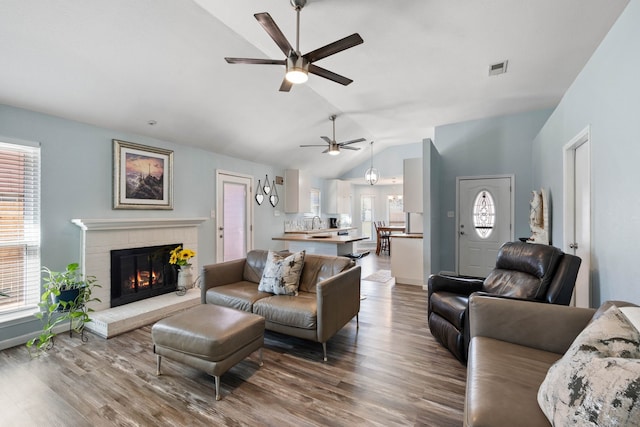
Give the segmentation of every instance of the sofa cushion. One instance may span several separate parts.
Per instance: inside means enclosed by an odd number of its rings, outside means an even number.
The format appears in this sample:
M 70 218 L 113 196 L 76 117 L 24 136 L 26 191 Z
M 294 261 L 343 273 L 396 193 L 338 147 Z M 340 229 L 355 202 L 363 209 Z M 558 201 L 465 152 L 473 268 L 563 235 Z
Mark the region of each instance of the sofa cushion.
M 467 373 L 467 385 L 465 407 L 465 426 L 516 426 L 523 427 L 548 425 L 548 421 L 536 401 L 536 394 L 550 366 L 560 358 L 561 354 L 545 351 L 486 337 L 472 337 L 469 353 Z
M 551 367 L 538 392 L 538 403 L 551 423 L 556 426 L 571 425 L 601 426 L 606 425 L 640 425 L 640 334 L 616 306 L 612 306 L 608 310 L 593 321 L 580 333 L 562 359 Z
M 317 325 L 317 298 L 316 294 L 305 292 L 299 292 L 298 296 L 277 295 L 261 299 L 253 305 L 253 313 L 263 316 L 269 322 L 305 329 L 315 329 Z
M 346 257 L 336 256 L 331 256 L 312 254 L 308 254 L 305 258 L 305 260 L 301 275 L 299 290 L 306 292 L 316 292 L 316 285 L 320 282 L 338 274 L 354 266 L 355 262 Z
M 305 250 L 287 256 L 283 256 L 271 251 L 268 252 L 267 260 L 263 272 L 258 288 L 259 291 L 273 293 L 277 295 L 297 295 L 299 284 L 301 271 L 303 267 L 305 255 Z
M 208 289 L 205 295 L 206 303 L 219 305 L 233 308 L 249 312 L 252 312 L 253 304 L 261 298 L 271 297 L 271 293 L 260 292 L 255 282 L 243 281 L 227 285 L 219 286 Z
M 533 299 L 542 300 L 545 296 L 556 269 L 563 254 L 559 249 L 552 246 L 517 242 L 508 242 L 502 246 L 498 254 L 495 268 L 484 281 L 483 291 L 490 293 L 524 299 Z
M 243 280 L 258 283 L 260 282 L 267 259 L 268 254 L 268 250 L 252 250 L 247 253 L 246 261 L 244 265 L 243 276 Z

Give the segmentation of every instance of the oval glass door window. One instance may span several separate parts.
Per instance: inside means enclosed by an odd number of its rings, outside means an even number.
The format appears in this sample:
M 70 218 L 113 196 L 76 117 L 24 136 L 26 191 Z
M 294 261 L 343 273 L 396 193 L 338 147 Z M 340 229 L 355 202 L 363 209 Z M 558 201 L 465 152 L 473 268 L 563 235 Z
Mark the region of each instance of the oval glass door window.
M 489 237 L 495 225 L 495 206 L 494 199 L 491 194 L 491 193 L 486 190 L 481 190 L 476 197 L 473 206 L 473 223 L 476 233 L 481 239 L 485 239 Z

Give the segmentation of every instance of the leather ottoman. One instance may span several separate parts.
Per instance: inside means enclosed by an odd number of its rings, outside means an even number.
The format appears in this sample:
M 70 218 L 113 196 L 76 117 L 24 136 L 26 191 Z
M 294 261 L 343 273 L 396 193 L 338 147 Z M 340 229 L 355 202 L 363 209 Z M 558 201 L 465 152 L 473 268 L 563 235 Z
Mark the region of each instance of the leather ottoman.
M 159 321 L 153 325 L 151 333 L 154 345 L 154 352 L 157 356 L 157 375 L 160 375 L 161 360 L 163 356 L 209 373 L 215 378 L 216 400 L 220 400 L 220 376 L 232 367 L 255 351 L 259 349 L 259 365 L 262 366 L 262 348 L 264 340 L 265 319 L 260 316 L 226 307 L 208 304 L 204 304 Z

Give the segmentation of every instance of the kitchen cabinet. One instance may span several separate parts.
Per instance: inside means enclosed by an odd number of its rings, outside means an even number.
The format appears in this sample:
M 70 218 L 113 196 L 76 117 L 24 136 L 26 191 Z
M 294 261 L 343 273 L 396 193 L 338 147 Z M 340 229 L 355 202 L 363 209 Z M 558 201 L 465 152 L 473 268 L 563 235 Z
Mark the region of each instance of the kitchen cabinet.
M 403 206 L 404 212 L 423 213 L 423 177 L 422 158 L 412 158 L 410 159 L 404 159 L 403 170 Z
M 334 179 L 332 180 L 328 180 L 325 188 L 326 212 L 329 214 L 342 214 L 351 215 L 351 184 L 347 181 Z
M 285 170 L 285 180 L 284 184 L 285 190 L 285 198 L 284 209 L 285 213 L 306 213 L 311 212 L 310 182 L 308 176 L 299 170 L 295 169 Z
M 390 236 L 391 254 L 391 274 L 395 277 L 396 283 L 424 286 L 425 282 L 423 263 L 424 265 L 423 254 L 423 234 L 393 234 Z

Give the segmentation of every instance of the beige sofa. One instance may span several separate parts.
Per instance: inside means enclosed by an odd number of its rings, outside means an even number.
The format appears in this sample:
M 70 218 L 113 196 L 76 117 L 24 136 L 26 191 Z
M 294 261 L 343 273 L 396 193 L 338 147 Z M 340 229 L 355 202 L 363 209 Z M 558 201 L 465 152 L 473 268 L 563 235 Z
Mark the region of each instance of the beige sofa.
M 246 258 L 222 263 L 203 266 L 203 282 L 201 288 L 201 303 L 225 306 L 257 314 L 265 318 L 265 329 L 321 343 L 323 347 L 324 361 L 328 360 L 326 342 L 354 317 L 358 320 L 360 305 L 360 282 L 361 270 L 350 258 L 309 254 L 305 257 L 300 279 L 298 296 L 278 295 L 258 291 L 258 287 L 267 258 L 268 250 L 253 250 L 248 253 Z
M 470 329 L 471 337 L 468 360 L 464 418 L 464 426 L 550 426 L 549 422 L 538 404 L 537 393 L 550 367 L 569 349 L 575 339 L 591 321 L 596 310 L 477 295 L 472 295 L 469 301 Z M 629 303 L 613 302 L 617 307 L 634 305 Z

